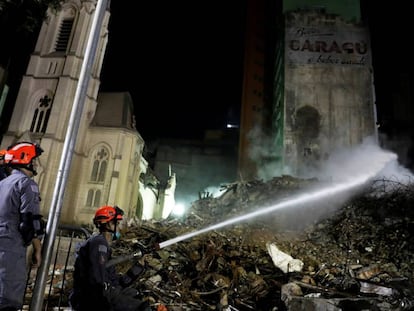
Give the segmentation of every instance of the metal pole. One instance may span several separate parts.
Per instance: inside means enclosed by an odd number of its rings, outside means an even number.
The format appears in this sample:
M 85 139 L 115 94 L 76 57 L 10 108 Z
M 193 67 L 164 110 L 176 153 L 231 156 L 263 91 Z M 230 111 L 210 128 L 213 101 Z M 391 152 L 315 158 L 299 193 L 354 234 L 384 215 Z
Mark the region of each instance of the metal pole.
M 79 125 L 89 82 L 96 52 L 103 20 L 108 0 L 97 0 L 97 3 L 91 28 L 89 35 L 79 79 L 66 135 L 63 148 L 52 201 L 49 213 L 45 237 L 43 242 L 42 251 L 42 261 L 37 273 L 30 309 L 34 311 L 41 311 L 42 309 L 47 278 L 57 229 L 60 217 L 66 183 L 78 132 Z

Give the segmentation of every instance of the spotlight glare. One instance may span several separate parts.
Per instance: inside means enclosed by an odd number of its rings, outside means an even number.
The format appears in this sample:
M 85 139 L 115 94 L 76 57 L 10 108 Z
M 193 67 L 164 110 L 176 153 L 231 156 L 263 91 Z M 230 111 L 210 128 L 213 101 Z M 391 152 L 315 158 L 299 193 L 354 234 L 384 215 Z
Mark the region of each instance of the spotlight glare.
M 184 214 L 185 210 L 185 206 L 183 205 L 184 204 L 179 203 L 175 204 L 174 209 L 173 207 L 172 213 L 176 216 L 182 216 Z

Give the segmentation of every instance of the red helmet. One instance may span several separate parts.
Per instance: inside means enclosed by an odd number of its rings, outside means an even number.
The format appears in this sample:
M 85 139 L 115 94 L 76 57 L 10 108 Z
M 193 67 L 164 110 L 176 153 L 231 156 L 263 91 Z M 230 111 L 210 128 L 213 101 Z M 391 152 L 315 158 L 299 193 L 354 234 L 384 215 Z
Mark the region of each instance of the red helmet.
M 18 165 L 25 166 L 31 164 L 33 159 L 41 155 L 43 150 L 38 144 L 29 142 L 20 142 L 8 147 L 8 148 L 4 156 L 5 163 L 11 165 Z
M 114 219 L 118 220 L 122 220 L 124 218 L 122 217 L 124 213 L 122 209 L 121 209 L 117 206 L 105 206 L 107 205 L 100 207 L 96 212 L 93 221 L 96 226 L 99 226 L 100 224 L 107 223 Z
M 3 149 L 1 150 L 0 151 L 0 160 L 4 160 L 5 155 L 7 151 L 8 150 Z

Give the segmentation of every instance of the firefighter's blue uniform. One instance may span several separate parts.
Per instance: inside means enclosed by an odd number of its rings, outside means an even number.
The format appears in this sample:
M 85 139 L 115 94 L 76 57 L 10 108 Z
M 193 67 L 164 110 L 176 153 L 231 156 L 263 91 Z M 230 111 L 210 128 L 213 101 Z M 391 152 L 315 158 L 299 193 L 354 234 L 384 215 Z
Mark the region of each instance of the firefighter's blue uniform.
M 32 215 L 39 215 L 40 211 L 40 206 L 39 191 L 37 183 L 19 170 L 13 170 L 10 176 L 0 181 L 0 309 L 8 307 L 18 309 L 22 307 L 27 277 L 26 252 L 27 246 L 19 230 L 21 222 L 21 215 L 29 213 Z
M 99 310 L 102 311 L 150 311 L 151 309 L 148 304 L 137 297 L 138 291 L 130 287 L 123 288 L 119 283 L 121 276 L 116 273 L 115 266 L 107 267 L 107 263 L 111 258 L 112 251 L 105 237 L 101 234 L 95 234 L 82 244 L 78 250 L 75 265 L 73 290 L 70 297 L 71 305 L 74 310 L 79 311 Z

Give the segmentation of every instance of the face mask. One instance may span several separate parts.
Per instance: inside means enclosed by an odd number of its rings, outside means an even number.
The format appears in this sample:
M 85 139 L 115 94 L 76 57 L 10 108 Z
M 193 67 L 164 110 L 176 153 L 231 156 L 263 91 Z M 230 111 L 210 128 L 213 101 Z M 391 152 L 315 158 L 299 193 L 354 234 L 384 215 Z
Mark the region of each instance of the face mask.
M 121 235 L 121 233 L 120 232 L 116 232 L 112 234 L 112 239 L 113 241 L 118 240 L 120 239 Z

